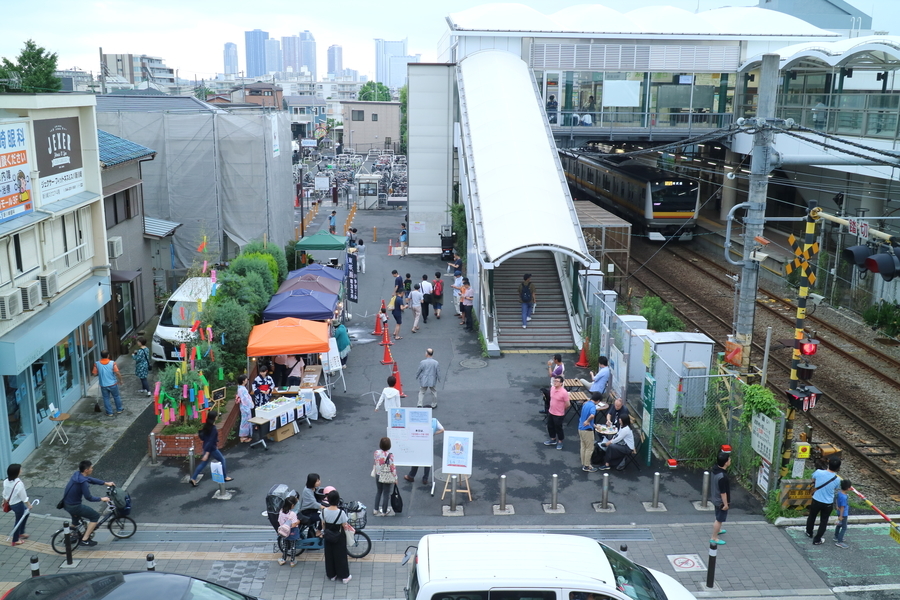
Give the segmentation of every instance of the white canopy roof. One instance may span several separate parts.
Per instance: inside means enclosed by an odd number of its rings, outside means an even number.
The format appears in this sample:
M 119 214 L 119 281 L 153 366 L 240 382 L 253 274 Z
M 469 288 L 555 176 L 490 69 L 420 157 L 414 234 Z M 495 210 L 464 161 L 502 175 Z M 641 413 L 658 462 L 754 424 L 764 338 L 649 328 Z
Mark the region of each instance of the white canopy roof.
M 494 50 L 475 52 L 459 62 L 458 71 L 463 149 L 466 157 L 468 187 L 472 201 L 476 233 L 484 262 L 497 264 L 521 252 L 534 249 L 543 249 L 565 252 L 586 265 L 595 262 L 588 254 L 564 177 L 560 169 L 555 144 L 537 98 L 530 70 L 524 61 L 510 53 Z M 498 102 L 498 98 L 516 98 L 515 102 Z
M 448 20 L 453 31 L 523 32 L 553 34 L 559 33 L 671 35 L 675 36 L 752 37 L 837 38 L 839 34 L 818 28 L 796 17 L 757 7 L 728 7 L 694 13 L 672 6 L 644 7 L 622 13 L 606 6 L 595 4 L 575 5 L 546 16 L 531 7 L 515 3 L 481 5 L 449 15 Z
M 818 61 L 834 67 L 850 62 L 853 56 L 861 54 L 873 54 L 882 53 L 895 59 L 900 59 L 900 36 L 885 36 L 881 35 L 844 39 L 831 42 L 824 41 L 801 43 L 788 46 L 772 52 L 781 56 L 780 65 L 781 70 L 793 62 L 803 59 L 809 59 Z M 763 54 L 759 54 L 750 58 L 741 66 L 742 71 L 761 62 Z

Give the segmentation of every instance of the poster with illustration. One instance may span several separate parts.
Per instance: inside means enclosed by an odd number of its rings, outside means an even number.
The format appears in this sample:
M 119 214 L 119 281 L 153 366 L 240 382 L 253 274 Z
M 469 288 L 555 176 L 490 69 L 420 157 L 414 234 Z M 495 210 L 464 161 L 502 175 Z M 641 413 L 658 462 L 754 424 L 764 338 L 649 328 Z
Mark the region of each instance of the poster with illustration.
M 442 471 L 447 474 L 460 474 L 471 475 L 472 471 L 473 443 L 473 432 L 453 431 L 445 431 L 444 435 L 442 459 Z
M 29 131 L 27 124 L 23 122 L 0 123 L 0 223 L 15 218 L 25 215 L 34 211 L 34 201 L 30 174 L 34 168 L 31 163 L 32 157 L 28 156 L 27 142 Z
M 407 409 L 403 408 L 392 408 L 388 413 L 389 423 L 389 427 L 401 429 L 406 428 L 406 423 L 407 417 L 406 413 Z

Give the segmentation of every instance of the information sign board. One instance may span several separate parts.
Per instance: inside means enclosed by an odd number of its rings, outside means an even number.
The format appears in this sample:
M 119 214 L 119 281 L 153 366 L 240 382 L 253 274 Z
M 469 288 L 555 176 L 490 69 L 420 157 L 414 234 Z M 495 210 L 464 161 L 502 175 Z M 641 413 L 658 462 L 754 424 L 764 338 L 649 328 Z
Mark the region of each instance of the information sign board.
M 444 435 L 442 457 L 442 471 L 446 474 L 458 474 L 471 475 L 472 471 L 473 441 L 473 432 L 455 431 L 445 431 Z

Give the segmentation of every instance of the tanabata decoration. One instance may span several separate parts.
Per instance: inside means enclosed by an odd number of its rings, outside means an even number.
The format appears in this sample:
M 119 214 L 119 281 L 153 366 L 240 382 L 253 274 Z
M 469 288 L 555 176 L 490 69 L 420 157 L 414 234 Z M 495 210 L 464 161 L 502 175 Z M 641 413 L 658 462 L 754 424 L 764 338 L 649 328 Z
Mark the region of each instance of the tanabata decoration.
M 199 331 L 199 336 L 201 341 L 206 341 L 205 332 L 205 331 L 203 327 L 201 327 L 197 330 Z
M 189 386 L 186 384 L 184 384 L 183 387 L 183 392 L 182 396 L 183 398 L 187 398 L 188 396 L 188 390 Z
M 198 308 L 197 307 L 198 313 L 202 313 L 203 309 L 203 303 L 202 299 L 198 298 L 197 300 L 197 304 Z
M 200 320 L 195 320 L 191 328 L 191 332 L 194 333 L 197 331 L 200 326 Z
M 224 382 L 224 370 L 221 366 L 218 371 L 218 376 L 219 380 L 223 380 Z
M 206 248 L 207 244 L 207 236 L 203 236 L 203 240 L 201 244 L 198 246 L 197 251 L 198 253 L 202 253 Z
M 204 275 L 206 272 L 208 261 L 204 260 L 203 262 L 202 271 L 201 271 Z
M 211 296 L 214 297 L 216 296 L 217 287 L 217 283 L 213 283 L 211 287 Z
M 211 281 L 214 285 L 217 281 L 217 270 L 212 268 L 210 272 Z

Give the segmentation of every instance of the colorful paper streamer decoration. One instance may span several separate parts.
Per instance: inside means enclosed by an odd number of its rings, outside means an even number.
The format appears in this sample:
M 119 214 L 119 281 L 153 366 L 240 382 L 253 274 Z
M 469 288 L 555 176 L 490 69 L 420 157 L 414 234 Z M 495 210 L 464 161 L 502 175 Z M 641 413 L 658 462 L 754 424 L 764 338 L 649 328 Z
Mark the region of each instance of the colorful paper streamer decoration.
M 215 269 L 211 269 L 210 273 L 211 281 L 214 285 L 216 283 L 217 279 L 217 270 Z
M 222 367 L 221 366 L 218 370 L 218 378 L 220 381 L 224 381 L 224 371 Z
M 218 283 L 213 283 L 211 287 L 211 296 L 214 297 L 216 296 L 217 284 Z
M 183 385 L 182 398 L 187 398 L 188 396 L 188 392 L 189 386 L 186 384 Z
M 205 274 L 206 273 L 208 261 L 205 260 L 204 259 L 201 273 Z

